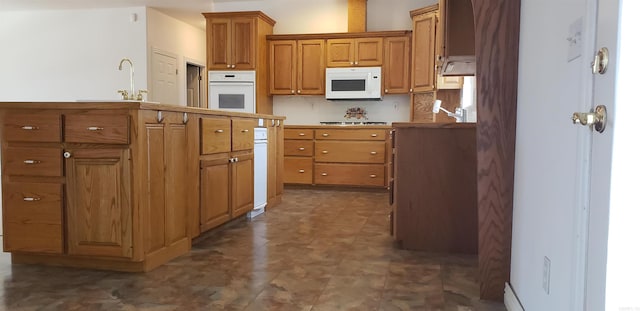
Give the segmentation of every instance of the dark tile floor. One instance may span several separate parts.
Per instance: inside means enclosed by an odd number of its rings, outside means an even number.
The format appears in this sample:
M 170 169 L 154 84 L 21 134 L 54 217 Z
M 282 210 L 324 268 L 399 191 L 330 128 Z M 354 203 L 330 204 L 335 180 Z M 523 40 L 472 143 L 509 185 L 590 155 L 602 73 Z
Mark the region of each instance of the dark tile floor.
M 315 311 L 326 310 L 506 310 L 502 304 L 478 300 L 476 256 L 442 255 L 396 249 L 388 232 L 388 210 L 386 193 L 297 189 L 286 189 L 282 204 L 251 221 L 240 219 L 195 239 L 192 251 L 148 273 L 138 274 L 24 265 L 11 265 L 8 254 L 0 254 L 0 310 L 311 310 Z

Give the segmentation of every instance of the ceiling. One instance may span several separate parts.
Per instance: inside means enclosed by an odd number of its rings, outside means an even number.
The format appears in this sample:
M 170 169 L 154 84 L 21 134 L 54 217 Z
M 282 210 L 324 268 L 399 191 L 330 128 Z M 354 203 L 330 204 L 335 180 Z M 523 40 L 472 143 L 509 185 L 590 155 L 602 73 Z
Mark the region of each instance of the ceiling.
M 66 9 L 116 8 L 123 7 L 140 7 L 144 6 L 154 8 L 168 15 L 191 24 L 200 28 L 204 28 L 204 19 L 201 13 L 212 11 L 214 3 L 236 1 L 248 1 L 246 0 L 0 0 L 0 11 L 33 10 Z

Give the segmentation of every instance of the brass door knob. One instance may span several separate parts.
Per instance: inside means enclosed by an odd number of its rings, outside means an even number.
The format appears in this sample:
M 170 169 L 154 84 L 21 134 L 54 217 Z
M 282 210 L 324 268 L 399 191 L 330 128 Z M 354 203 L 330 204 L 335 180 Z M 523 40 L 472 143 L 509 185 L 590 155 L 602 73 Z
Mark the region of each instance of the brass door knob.
M 586 113 L 578 112 L 574 112 L 572 116 L 572 122 L 575 124 L 579 124 L 584 125 L 596 130 L 597 132 L 601 133 L 605 131 L 607 120 L 607 111 L 605 105 L 599 105 L 591 112 Z

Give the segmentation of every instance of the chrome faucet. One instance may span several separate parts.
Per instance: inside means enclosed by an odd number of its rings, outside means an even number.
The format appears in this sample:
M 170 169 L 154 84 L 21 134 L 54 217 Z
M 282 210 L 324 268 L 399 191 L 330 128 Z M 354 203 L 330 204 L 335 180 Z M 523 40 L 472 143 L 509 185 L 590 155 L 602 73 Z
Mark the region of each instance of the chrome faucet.
M 127 58 L 123 58 L 120 62 L 118 68 L 121 72 L 123 65 L 123 63 L 128 62 L 130 65 L 130 90 L 129 92 L 125 90 L 118 90 L 124 100 L 143 100 L 142 92 L 143 93 L 147 93 L 147 90 L 139 90 L 137 95 L 135 94 L 134 81 L 134 66 L 131 60 Z

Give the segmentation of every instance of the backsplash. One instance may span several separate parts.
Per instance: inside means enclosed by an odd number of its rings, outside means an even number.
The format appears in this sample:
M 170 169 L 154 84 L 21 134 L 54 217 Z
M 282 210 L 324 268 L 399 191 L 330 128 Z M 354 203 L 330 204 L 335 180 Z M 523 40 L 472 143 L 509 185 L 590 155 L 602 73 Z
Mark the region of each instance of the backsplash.
M 326 100 L 323 96 L 319 95 L 315 96 L 311 95 L 306 96 L 300 95 L 279 95 L 273 96 L 273 115 L 286 116 L 285 124 L 296 125 L 317 125 L 321 122 L 330 121 L 345 121 L 345 112 L 351 108 L 358 107 L 364 109 L 366 112 L 367 121 L 372 121 L 376 122 L 383 121 L 389 124 L 393 122 L 408 122 L 410 115 L 410 100 L 409 95 L 402 94 L 398 95 L 385 95 L 383 99 L 379 101 L 359 100 L 344 100 L 334 101 Z

